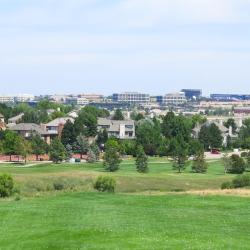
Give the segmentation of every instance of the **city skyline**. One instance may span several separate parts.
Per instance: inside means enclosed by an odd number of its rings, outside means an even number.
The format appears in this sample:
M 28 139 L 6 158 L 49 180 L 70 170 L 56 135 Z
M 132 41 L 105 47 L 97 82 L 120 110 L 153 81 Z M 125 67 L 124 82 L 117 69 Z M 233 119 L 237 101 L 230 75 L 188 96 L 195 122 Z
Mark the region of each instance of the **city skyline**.
M 0 65 L 0 79 L 1 93 L 29 93 L 40 94 L 93 92 L 107 95 L 115 92 L 134 91 L 156 94 L 174 92 L 184 88 L 194 88 L 203 89 L 204 96 L 213 93 L 250 93 L 249 81 L 250 77 L 248 66 L 250 62 L 249 27 L 250 20 L 249 16 L 250 4 L 249 0 L 204 0 L 200 1 L 194 0 L 185 1 L 181 0 L 132 0 L 106 1 L 96 0 L 74 1 L 54 1 L 46 0 L 42 2 L 27 0 L 21 2 L 16 0 L 10 1 L 2 0 L 0 10 L 0 28 L 1 32 L 0 51 L 1 56 Z

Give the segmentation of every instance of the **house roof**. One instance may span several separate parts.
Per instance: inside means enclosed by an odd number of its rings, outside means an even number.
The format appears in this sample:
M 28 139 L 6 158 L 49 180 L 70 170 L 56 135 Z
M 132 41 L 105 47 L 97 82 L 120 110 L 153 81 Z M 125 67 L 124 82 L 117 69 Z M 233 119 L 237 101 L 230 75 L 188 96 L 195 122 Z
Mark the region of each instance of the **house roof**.
M 122 124 L 127 125 L 134 125 L 134 121 L 132 120 L 112 120 L 105 118 L 98 118 L 98 125 L 118 125 Z
M 46 124 L 46 126 L 51 127 L 56 127 L 62 124 L 63 126 L 69 119 L 73 124 L 74 120 L 72 117 L 60 117 L 62 118 L 57 118 Z
M 212 124 L 215 124 L 219 129 L 222 133 L 227 133 L 229 129 L 225 127 L 226 126 L 220 124 L 219 122 L 213 121 L 207 121 L 207 122 L 201 125 L 197 125 L 193 130 L 193 132 L 198 133 L 200 132 L 201 128 L 203 125 L 208 126 Z
M 126 131 L 134 131 L 134 124 L 135 125 L 133 120 L 112 120 L 104 118 L 99 118 L 98 121 L 98 126 L 109 126 L 108 131 L 112 132 L 116 132 L 120 131 L 120 127 L 121 125 L 128 126 L 133 126 L 132 128 L 125 127 Z
M 8 121 L 10 123 L 14 123 L 21 119 L 23 117 L 24 113 L 21 113 L 16 116 L 9 118 Z
M 15 131 L 23 131 L 36 132 L 41 135 L 47 134 L 47 131 L 39 125 L 32 123 L 19 123 L 21 124 L 17 124 L 11 127 L 10 126 L 10 130 Z

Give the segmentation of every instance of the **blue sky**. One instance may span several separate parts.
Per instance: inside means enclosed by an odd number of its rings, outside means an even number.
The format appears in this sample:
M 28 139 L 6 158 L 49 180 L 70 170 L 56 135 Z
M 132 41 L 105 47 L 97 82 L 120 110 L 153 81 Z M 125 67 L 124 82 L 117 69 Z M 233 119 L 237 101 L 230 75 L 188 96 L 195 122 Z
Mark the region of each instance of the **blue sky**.
M 0 93 L 32 93 L 36 94 L 55 93 L 75 93 L 92 92 L 108 94 L 123 91 L 138 91 L 156 94 L 163 94 L 185 88 L 202 88 L 206 94 L 217 92 L 225 92 L 250 93 L 250 0 L 59 0 L 45 0 L 41 1 L 29 0 L 0 0 Z

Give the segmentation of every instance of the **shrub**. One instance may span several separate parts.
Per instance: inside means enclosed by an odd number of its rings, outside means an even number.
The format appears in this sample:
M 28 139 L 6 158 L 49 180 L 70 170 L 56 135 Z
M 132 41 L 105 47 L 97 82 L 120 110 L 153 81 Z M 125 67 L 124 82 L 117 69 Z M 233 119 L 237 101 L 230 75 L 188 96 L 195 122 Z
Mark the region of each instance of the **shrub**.
M 207 171 L 208 166 L 205 160 L 205 157 L 203 152 L 200 153 L 196 156 L 195 157 L 193 161 L 192 167 L 192 171 L 196 173 L 206 173 Z
M 0 197 L 8 197 L 12 195 L 14 190 L 14 183 L 13 179 L 10 175 L 6 174 L 2 174 L 1 176 L 0 174 Z
M 223 184 L 222 182 L 221 189 L 232 189 L 233 187 L 232 183 L 230 182 L 224 182 Z
M 115 191 L 116 182 L 114 178 L 109 176 L 99 176 L 95 182 L 94 184 L 94 188 L 100 192 L 109 192 L 111 193 Z
M 250 186 L 250 176 L 248 175 L 239 175 L 241 176 L 237 176 L 234 180 L 233 178 L 232 184 L 234 188 L 239 188 L 243 187 Z
M 245 163 L 244 159 L 237 155 L 233 155 L 230 157 L 230 161 L 231 159 L 229 170 L 228 168 L 229 173 L 236 174 L 241 174 L 245 171 L 246 167 L 246 163 Z
M 248 152 L 242 152 L 241 155 L 241 157 L 246 158 L 248 156 Z
M 64 183 L 58 181 L 58 182 L 53 183 L 53 186 L 55 190 L 60 191 L 58 190 L 62 190 L 66 187 L 64 187 Z

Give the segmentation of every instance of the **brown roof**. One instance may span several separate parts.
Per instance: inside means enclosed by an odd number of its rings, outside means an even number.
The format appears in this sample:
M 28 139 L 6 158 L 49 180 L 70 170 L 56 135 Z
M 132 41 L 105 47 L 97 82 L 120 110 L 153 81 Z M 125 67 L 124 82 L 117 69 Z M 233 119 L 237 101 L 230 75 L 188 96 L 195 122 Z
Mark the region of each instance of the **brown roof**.
M 32 123 L 21 123 L 16 125 L 15 125 L 11 127 L 10 126 L 10 130 L 15 131 L 26 131 L 35 132 L 41 135 L 43 135 L 48 134 L 46 130 L 44 129 L 39 125 Z

